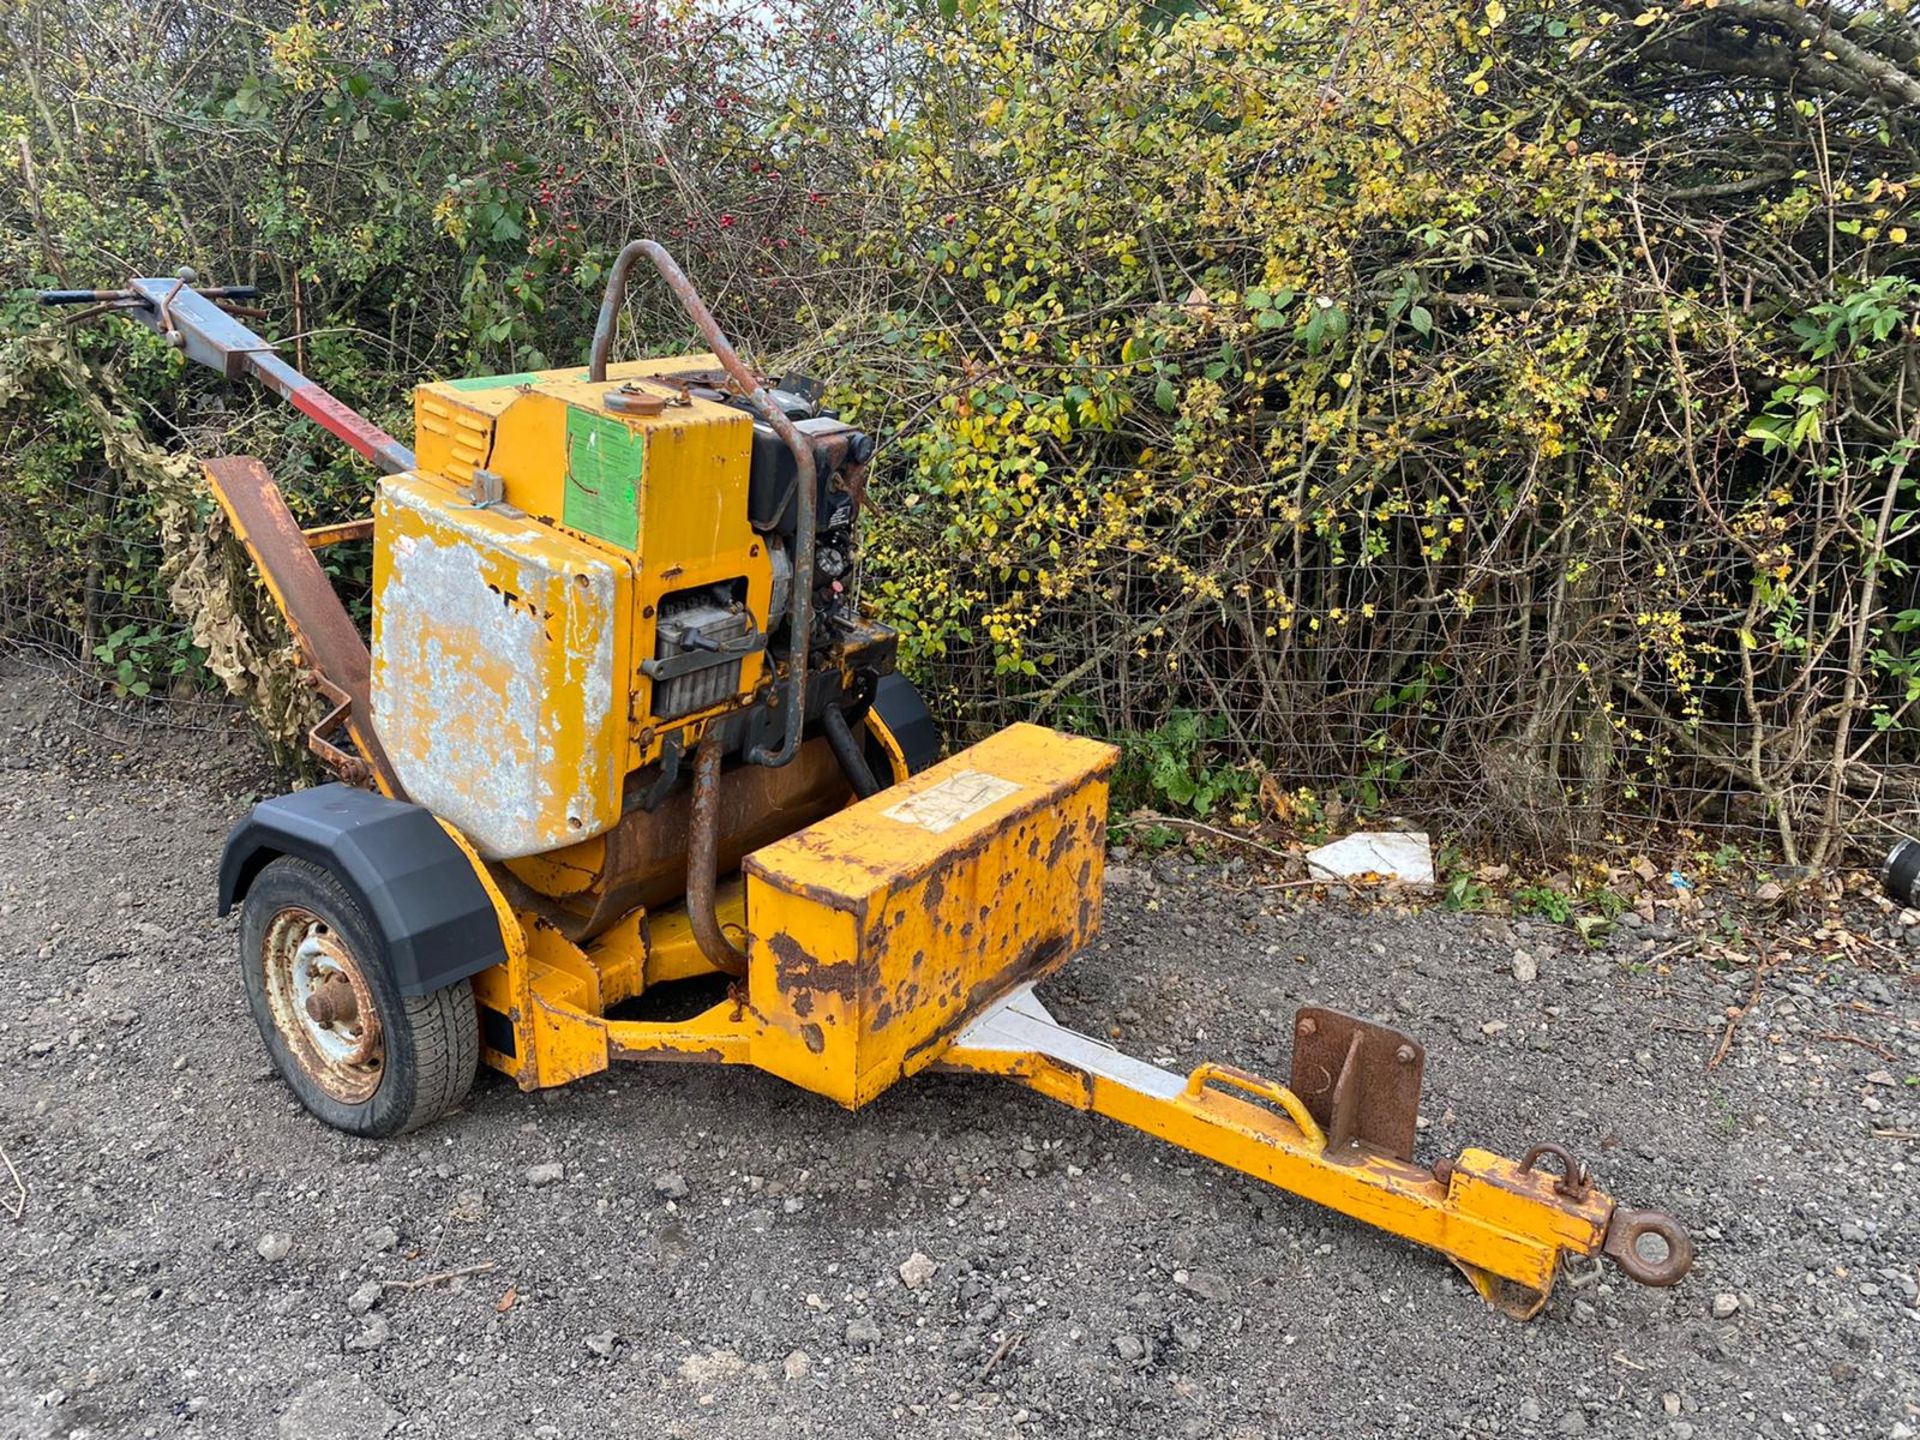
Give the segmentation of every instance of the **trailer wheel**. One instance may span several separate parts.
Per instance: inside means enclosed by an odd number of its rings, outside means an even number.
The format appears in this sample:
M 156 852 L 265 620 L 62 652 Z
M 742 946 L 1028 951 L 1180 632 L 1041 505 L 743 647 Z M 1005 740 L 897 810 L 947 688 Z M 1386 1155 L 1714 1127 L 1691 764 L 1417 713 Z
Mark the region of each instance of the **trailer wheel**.
M 333 873 L 304 860 L 281 856 L 261 870 L 245 897 L 241 924 L 243 977 L 250 1007 L 275 1066 L 307 1110 L 334 1127 L 361 1136 L 387 1137 L 423 1126 L 458 1104 L 468 1092 L 477 1066 L 479 1031 L 471 983 L 465 979 L 421 997 L 403 997 L 391 975 L 380 936 Z

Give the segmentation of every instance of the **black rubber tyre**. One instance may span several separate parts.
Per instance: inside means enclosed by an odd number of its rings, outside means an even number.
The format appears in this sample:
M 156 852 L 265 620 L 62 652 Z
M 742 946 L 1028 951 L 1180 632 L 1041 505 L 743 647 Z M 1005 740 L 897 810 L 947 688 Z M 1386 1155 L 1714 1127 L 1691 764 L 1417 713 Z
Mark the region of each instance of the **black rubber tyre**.
M 469 1091 L 478 1064 L 479 1028 L 471 984 L 466 979 L 422 997 L 403 997 L 391 977 L 381 938 L 335 875 L 307 861 L 282 856 L 262 869 L 245 896 L 240 926 L 242 974 L 250 1008 L 276 1068 L 308 1111 L 335 1128 L 366 1137 L 389 1137 L 423 1126 L 458 1105 Z

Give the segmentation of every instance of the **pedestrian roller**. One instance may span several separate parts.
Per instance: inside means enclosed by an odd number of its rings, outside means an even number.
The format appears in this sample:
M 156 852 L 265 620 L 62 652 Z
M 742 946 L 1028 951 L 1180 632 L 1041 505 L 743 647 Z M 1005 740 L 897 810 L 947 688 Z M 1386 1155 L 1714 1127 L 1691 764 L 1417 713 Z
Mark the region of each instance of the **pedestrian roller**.
M 641 239 L 612 266 L 586 365 L 418 384 L 410 448 L 298 372 L 243 322 L 249 287 L 199 287 L 192 272 L 43 297 L 142 322 L 193 361 L 265 384 L 380 470 L 368 518 L 303 532 L 262 463 L 243 456 L 206 461 L 207 481 L 298 644 L 326 708 L 308 743 L 335 781 L 263 801 L 233 829 L 219 869 L 219 912 L 240 911 L 241 981 L 274 1064 L 308 1111 L 346 1132 L 387 1137 L 426 1124 L 460 1103 L 481 1063 L 530 1090 L 565 1084 L 623 1061 L 754 1066 L 852 1109 L 928 1069 L 998 1077 L 1115 1121 L 1448 1256 L 1486 1299 L 1517 1318 L 1539 1312 L 1567 1255 L 1605 1255 L 1637 1282 L 1671 1286 L 1690 1268 L 1690 1239 L 1670 1216 L 1616 1205 L 1565 1147 L 1542 1143 L 1516 1161 L 1478 1148 L 1426 1163 L 1413 1156 L 1426 1051 L 1411 1035 L 1318 1006 L 1298 1011 L 1285 1083 L 1220 1062 L 1174 1074 L 1057 1023 L 1034 988 L 1088 945 L 1099 929 L 1112 745 L 1019 723 L 943 759 L 935 719 L 896 666 L 897 634 L 860 613 L 850 584 L 874 439 L 823 407 L 818 383 L 749 368 L 664 248 Z M 709 348 L 695 356 L 612 363 L 629 274 L 642 262 L 658 271 Z M 349 539 L 372 542 L 371 633 L 359 629 L 322 570 L 320 551 Z

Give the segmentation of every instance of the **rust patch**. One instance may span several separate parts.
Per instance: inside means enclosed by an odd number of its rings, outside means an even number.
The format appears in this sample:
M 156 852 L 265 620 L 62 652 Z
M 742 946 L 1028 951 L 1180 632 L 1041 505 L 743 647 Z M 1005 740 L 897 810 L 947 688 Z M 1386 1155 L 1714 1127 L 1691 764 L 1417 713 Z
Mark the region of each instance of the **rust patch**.
M 902 1073 L 908 1073 L 915 1068 L 914 1062 L 929 1051 L 944 1048 L 960 1028 L 998 998 L 1017 986 L 1047 974 L 1065 960 L 1069 953 L 1069 940 L 1063 936 L 1032 938 L 1011 963 L 978 982 L 970 989 L 953 1020 L 907 1051 L 903 1058 Z M 957 981 L 952 990 L 939 998 L 944 1006 L 959 1000 L 959 986 Z
M 775 958 L 776 980 L 782 994 L 798 1014 L 797 997 L 804 991 L 832 993 L 851 1003 L 856 1001 L 858 964 L 852 961 L 821 962 L 807 951 L 790 935 L 782 933 L 769 937 L 766 943 Z
M 801 1027 L 800 1035 L 810 1051 L 816 1055 L 822 1053 L 825 1047 L 825 1042 L 823 1030 L 818 1024 L 809 1023 Z
M 1060 827 L 1055 833 L 1048 850 L 1047 863 L 1051 866 L 1058 865 L 1071 847 L 1075 838 L 1075 831 L 1073 826 L 1069 824 Z

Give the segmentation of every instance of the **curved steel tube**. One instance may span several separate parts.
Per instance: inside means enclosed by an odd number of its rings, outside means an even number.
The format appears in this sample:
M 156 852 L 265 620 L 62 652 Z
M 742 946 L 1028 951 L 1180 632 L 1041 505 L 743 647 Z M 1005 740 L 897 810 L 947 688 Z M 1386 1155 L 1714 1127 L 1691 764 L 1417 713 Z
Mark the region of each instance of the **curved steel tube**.
M 718 833 L 718 800 L 723 744 L 719 727 L 709 726 L 696 751 L 692 811 L 688 840 L 687 912 L 693 936 L 703 956 L 720 971 L 738 978 L 747 974 L 747 956 L 726 937 L 718 921 L 715 905 Z
M 822 719 L 824 733 L 844 775 L 859 799 L 869 798 L 881 789 L 844 712 L 839 705 L 830 703 L 825 708 Z
M 589 380 L 605 382 L 607 363 L 631 267 L 643 254 L 653 262 L 666 284 L 741 391 L 793 453 L 797 469 L 797 514 L 789 608 L 790 634 L 786 689 L 788 708 L 781 743 L 772 750 L 757 745 L 746 756 L 751 763 L 772 766 L 786 765 L 797 751 L 804 722 L 810 646 L 817 495 L 817 474 L 812 450 L 784 413 L 772 402 L 758 376 L 746 365 L 671 255 L 657 242 L 640 238 L 622 249 L 608 278 L 590 352 Z

